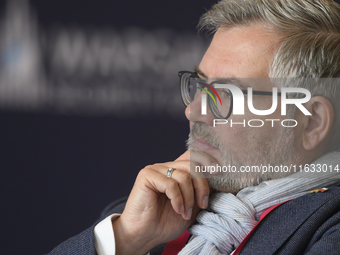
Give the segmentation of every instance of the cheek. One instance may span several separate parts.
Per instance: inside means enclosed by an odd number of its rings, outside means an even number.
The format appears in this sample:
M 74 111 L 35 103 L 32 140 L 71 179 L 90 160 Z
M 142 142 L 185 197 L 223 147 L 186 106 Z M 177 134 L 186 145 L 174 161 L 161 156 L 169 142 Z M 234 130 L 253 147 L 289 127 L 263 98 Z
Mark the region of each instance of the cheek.
M 216 127 L 222 130 L 217 131 L 223 136 L 224 145 L 225 143 L 230 149 L 235 150 L 241 150 L 250 152 L 257 149 L 265 147 L 268 142 L 276 137 L 278 130 L 281 125 L 281 121 L 285 118 L 282 118 L 281 113 L 279 105 L 276 110 L 273 114 L 264 116 L 259 116 L 254 114 L 250 112 L 247 104 L 245 107 L 245 115 L 232 115 L 229 120 L 228 124 L 223 127 Z M 258 110 L 266 110 L 271 108 L 271 102 L 257 103 Z M 232 121 L 233 125 L 231 128 L 231 122 Z M 269 121 L 274 120 L 276 121 Z
M 215 127 L 215 132 L 220 139 L 224 146 L 229 149 L 236 152 L 237 151 L 243 150 L 244 148 L 247 144 L 249 139 L 248 140 L 249 132 L 249 128 L 247 127 L 244 128 L 243 125 L 236 125 L 232 127 L 231 127 L 230 123 L 230 119 L 228 119 L 228 123 L 224 125 L 220 125 Z M 235 119 L 233 122 L 239 121 Z
M 277 102 L 273 102 L 273 101 L 272 97 L 268 96 L 261 96 L 256 98 L 252 101 L 252 105 L 255 110 L 264 111 L 275 109 L 274 112 L 268 115 L 259 115 L 255 114 L 249 110 L 248 104 L 248 100 L 245 104 L 245 115 L 241 117 L 247 121 L 252 120 L 261 120 L 265 123 L 264 124 L 263 128 L 270 127 L 272 126 L 272 122 L 266 120 L 270 120 L 273 119 L 278 121 L 275 121 L 274 127 L 278 127 L 280 124 L 278 120 L 282 121 L 283 120 L 284 120 L 286 116 L 281 116 L 281 103 L 279 98 Z M 256 123 L 255 125 L 260 125 L 260 121 Z M 240 118 L 240 116 L 236 116 L 234 117 Z
M 273 96 L 262 95 L 264 96 L 255 96 L 252 101 L 249 104 L 252 105 L 255 110 L 265 111 L 275 109 L 275 110 L 271 115 L 279 116 L 281 112 L 281 102 L 279 96 L 276 100 L 276 101 L 271 97 Z M 245 108 L 248 113 L 250 113 L 248 105 L 248 99 L 247 100 Z M 266 115 L 265 117 L 270 117 L 270 115 Z M 257 116 L 260 117 L 262 116 Z
M 218 125 L 214 128 L 216 133 L 226 147 L 236 152 L 239 151 L 246 151 L 250 153 L 255 150 L 266 148 L 266 144 L 277 136 L 278 130 L 281 125 L 281 121 L 286 117 L 281 115 L 280 99 L 278 100 L 276 109 L 273 114 L 262 116 L 256 115 L 249 111 L 247 99 L 245 97 L 245 115 L 233 115 L 228 119 L 228 123 L 224 125 Z M 271 97 L 263 100 L 257 100 L 263 98 L 257 98 L 253 102 L 255 110 L 267 110 L 271 108 L 273 103 Z M 253 126 L 261 126 L 263 122 L 263 127 L 250 127 Z M 233 126 L 230 125 L 232 120 Z M 269 120 L 276 120 L 274 121 L 267 121 Z

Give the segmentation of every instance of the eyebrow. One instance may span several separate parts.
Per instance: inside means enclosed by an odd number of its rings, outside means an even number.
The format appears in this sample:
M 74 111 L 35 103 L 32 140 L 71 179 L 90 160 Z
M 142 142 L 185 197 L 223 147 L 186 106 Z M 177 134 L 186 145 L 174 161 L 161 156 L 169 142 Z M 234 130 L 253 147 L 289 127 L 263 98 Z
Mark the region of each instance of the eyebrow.
M 243 90 L 247 90 L 247 86 L 246 88 L 241 82 L 240 79 L 228 77 L 222 78 L 223 77 L 214 79 L 215 80 L 222 83 L 229 84 L 237 86 L 241 89 Z M 208 79 L 207 75 L 198 67 L 200 66 L 196 66 L 194 69 L 195 73 L 200 76 L 206 79 Z

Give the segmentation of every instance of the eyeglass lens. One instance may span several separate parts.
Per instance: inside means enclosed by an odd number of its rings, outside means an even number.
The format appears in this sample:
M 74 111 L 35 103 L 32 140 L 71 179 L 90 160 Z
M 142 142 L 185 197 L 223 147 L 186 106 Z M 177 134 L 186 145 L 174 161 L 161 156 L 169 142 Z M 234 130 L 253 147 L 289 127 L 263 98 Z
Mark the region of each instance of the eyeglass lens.
M 194 77 L 189 78 L 181 80 L 186 84 L 182 84 L 186 89 L 186 93 L 189 98 L 190 102 L 192 102 L 199 97 L 205 94 L 207 96 L 210 108 L 216 117 L 221 118 L 226 118 L 229 114 L 231 102 L 231 92 L 227 89 L 223 88 L 215 89 L 211 83 L 211 85 L 207 84 L 204 80 Z

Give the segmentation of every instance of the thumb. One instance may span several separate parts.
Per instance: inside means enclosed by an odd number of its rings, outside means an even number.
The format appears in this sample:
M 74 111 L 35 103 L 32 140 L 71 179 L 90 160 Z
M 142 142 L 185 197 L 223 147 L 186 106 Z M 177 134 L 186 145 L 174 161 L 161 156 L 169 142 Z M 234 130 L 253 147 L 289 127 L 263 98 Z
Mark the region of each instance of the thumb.
M 185 152 L 174 161 L 189 160 L 190 160 L 190 150 L 188 150 Z

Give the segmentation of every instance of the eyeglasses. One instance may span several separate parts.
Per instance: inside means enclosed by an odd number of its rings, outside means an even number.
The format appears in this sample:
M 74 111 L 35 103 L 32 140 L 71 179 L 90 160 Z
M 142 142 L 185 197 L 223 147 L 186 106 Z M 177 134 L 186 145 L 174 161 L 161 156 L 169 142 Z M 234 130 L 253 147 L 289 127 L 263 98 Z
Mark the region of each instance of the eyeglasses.
M 221 84 L 221 81 L 215 81 L 208 83 L 204 80 L 200 78 L 195 72 L 183 71 L 179 72 L 181 91 L 181 96 L 184 104 L 187 106 L 203 93 L 209 94 L 208 101 L 209 106 L 211 111 L 217 119 L 228 119 L 233 111 L 233 96 L 229 89 L 223 88 L 214 88 L 213 85 L 216 84 Z M 273 95 L 273 92 L 263 91 L 253 91 L 253 95 Z M 242 90 L 243 94 L 247 94 L 249 92 L 246 90 Z M 278 96 L 281 96 L 281 93 L 278 93 Z

